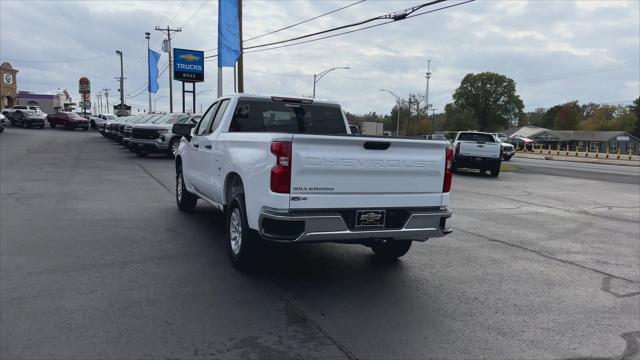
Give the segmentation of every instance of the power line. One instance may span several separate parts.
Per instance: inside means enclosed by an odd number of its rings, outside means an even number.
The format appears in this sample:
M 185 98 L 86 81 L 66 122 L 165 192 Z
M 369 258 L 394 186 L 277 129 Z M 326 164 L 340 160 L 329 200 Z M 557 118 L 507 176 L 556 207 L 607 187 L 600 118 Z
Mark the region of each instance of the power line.
M 284 40 L 277 41 L 245 47 L 243 48 L 248 50 L 281 44 L 304 39 L 306 38 L 313 37 L 327 33 L 358 26 L 371 22 L 379 20 L 384 20 L 388 19 L 392 22 L 406 19 L 409 15 L 422 8 L 427 6 L 431 6 L 448 0 L 433 0 L 433 1 L 392 13 L 382 15 L 357 22 L 328 29 Z
M 266 72 L 254 70 L 245 69 L 245 71 L 255 73 L 267 75 L 279 76 L 296 77 L 300 77 L 311 76 L 314 74 L 288 74 L 278 73 Z
M 271 47 L 263 49 L 257 49 L 245 52 L 250 53 L 265 51 L 293 46 L 312 42 L 335 37 L 364 30 L 376 27 L 385 25 L 396 22 L 396 20 L 392 20 L 384 23 L 375 24 L 360 28 L 339 33 L 316 38 L 298 42 L 291 44 L 286 44 L 278 46 Z M 436 9 L 423 12 L 405 17 L 410 18 L 419 16 L 454 7 L 469 3 L 476 0 L 468 0 L 462 2 L 443 7 Z
M 37 63 L 68 63 L 86 61 L 94 60 L 104 58 L 110 57 L 114 56 L 111 54 L 107 54 L 109 55 L 104 55 L 93 57 L 76 59 L 62 60 L 32 60 L 16 59 L 2 58 L 2 60 L 14 62 Z
M 179 27 L 181 28 L 188 24 L 193 17 L 202 10 L 202 8 L 208 3 L 207 1 L 203 1 L 203 2 L 199 8 Z
M 279 46 L 275 46 L 262 49 L 256 49 L 248 51 L 243 51 L 243 53 L 251 53 L 271 50 L 293 46 L 312 42 L 335 37 L 368 29 L 389 24 L 399 20 L 391 20 L 386 22 L 367 26 L 360 28 L 339 33 L 298 42 L 291 44 L 286 44 Z M 435 9 L 421 12 L 403 17 L 400 20 L 416 17 L 458 6 L 473 2 L 476 0 L 467 0 L 465 1 Z M 217 54 L 213 55 L 205 56 L 206 61 L 211 61 L 215 58 L 217 58 Z M 327 32 L 334 31 L 335 29 L 324 30 Z M 284 40 L 283 42 L 291 41 L 292 39 Z M 439 0 L 437 2 L 447 1 L 445 0 Z M 419 7 L 424 7 L 425 3 Z
M 256 36 L 250 38 L 243 41 L 246 42 L 277 33 L 294 27 L 320 18 L 337 12 L 359 4 L 367 0 L 361 0 L 354 3 L 341 7 L 319 15 L 299 22 L 293 24 L 282 28 L 278 29 Z
M 518 82 L 518 84 L 525 84 L 543 82 L 564 79 L 568 78 L 594 74 L 602 72 L 617 70 L 623 68 L 637 64 L 638 60 L 618 64 L 598 67 L 595 68 L 579 70 L 565 73 L 550 75 Z

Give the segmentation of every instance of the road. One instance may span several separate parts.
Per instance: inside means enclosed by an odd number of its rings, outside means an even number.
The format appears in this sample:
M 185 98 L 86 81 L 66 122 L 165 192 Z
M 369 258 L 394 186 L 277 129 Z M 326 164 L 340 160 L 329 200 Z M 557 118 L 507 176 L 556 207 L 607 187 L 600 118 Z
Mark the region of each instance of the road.
M 639 185 L 577 177 L 506 171 L 496 178 L 471 174 L 454 176 L 452 200 L 454 234 L 414 245 L 407 256 L 392 264 L 378 263 L 363 246 L 326 244 L 269 248 L 257 272 L 245 274 L 233 270 L 226 256 L 221 214 L 199 203 L 196 214 L 188 215 L 177 211 L 173 196 L 174 177 L 171 160 L 160 157 L 140 158 L 92 131 L 7 129 L 0 140 L 0 359 L 191 358 L 268 359 L 320 358 L 325 359 L 578 359 L 637 359 L 640 339 Z
M 636 166 L 615 165 L 581 162 L 535 159 L 520 157 L 515 156 L 512 160 L 506 163 L 516 166 L 518 171 L 525 173 L 532 173 L 552 175 L 600 180 L 622 183 L 635 184 L 640 184 L 640 167 Z

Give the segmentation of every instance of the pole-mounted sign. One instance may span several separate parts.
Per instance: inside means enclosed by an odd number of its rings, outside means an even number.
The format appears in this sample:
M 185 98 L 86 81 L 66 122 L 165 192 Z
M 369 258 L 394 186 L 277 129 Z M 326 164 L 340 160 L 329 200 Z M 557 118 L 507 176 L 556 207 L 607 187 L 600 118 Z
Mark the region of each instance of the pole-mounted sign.
M 204 53 L 203 51 L 174 48 L 173 51 L 173 69 L 174 79 L 182 82 L 182 112 L 185 112 L 185 93 L 191 93 L 193 101 L 192 112 L 195 112 L 196 106 L 196 82 L 204 82 Z M 185 83 L 192 83 L 192 90 L 185 90 Z
M 204 81 L 204 55 L 203 51 L 174 48 L 173 51 L 174 59 L 173 63 L 174 67 L 174 80 L 189 82 L 200 82 Z
M 81 77 L 79 80 L 79 93 L 83 94 L 87 94 L 90 93 L 90 82 L 88 78 L 86 77 Z

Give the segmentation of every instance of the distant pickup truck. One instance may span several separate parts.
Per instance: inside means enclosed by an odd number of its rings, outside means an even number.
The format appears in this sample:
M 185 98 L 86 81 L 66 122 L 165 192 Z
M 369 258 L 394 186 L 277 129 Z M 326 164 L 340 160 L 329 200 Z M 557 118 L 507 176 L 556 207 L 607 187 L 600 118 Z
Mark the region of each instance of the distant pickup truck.
M 503 149 L 499 140 L 492 133 L 474 132 L 466 131 L 468 132 L 459 132 L 454 139 L 455 152 L 452 166 L 454 173 L 459 168 L 468 168 L 477 169 L 482 173 L 489 171 L 492 177 L 497 177 L 500 172 L 500 168 L 503 155 Z
M 452 213 L 448 208 L 453 150 L 448 142 L 351 135 L 346 118 L 338 103 L 288 97 L 235 94 L 217 100 L 210 106 L 196 125 L 185 123 L 174 124 L 172 132 L 183 136 L 175 159 L 177 207 L 186 212 L 194 211 L 198 198 L 226 213 L 226 231 L 228 252 L 233 265 L 241 269 L 253 265 L 263 241 L 287 243 L 330 242 L 360 244 L 370 247 L 377 256 L 391 260 L 407 253 L 413 241 L 423 241 L 433 237 L 441 237 L 451 232 L 445 225 Z

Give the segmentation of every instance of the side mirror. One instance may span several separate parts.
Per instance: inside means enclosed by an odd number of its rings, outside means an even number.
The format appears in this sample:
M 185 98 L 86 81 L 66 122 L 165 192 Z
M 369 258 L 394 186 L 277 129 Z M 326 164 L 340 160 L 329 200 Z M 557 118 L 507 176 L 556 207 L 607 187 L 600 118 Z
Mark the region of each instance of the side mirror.
M 184 137 L 189 141 L 191 140 L 191 133 L 193 126 L 192 124 L 186 123 L 177 123 L 172 125 L 172 132 L 175 134 L 180 135 Z

